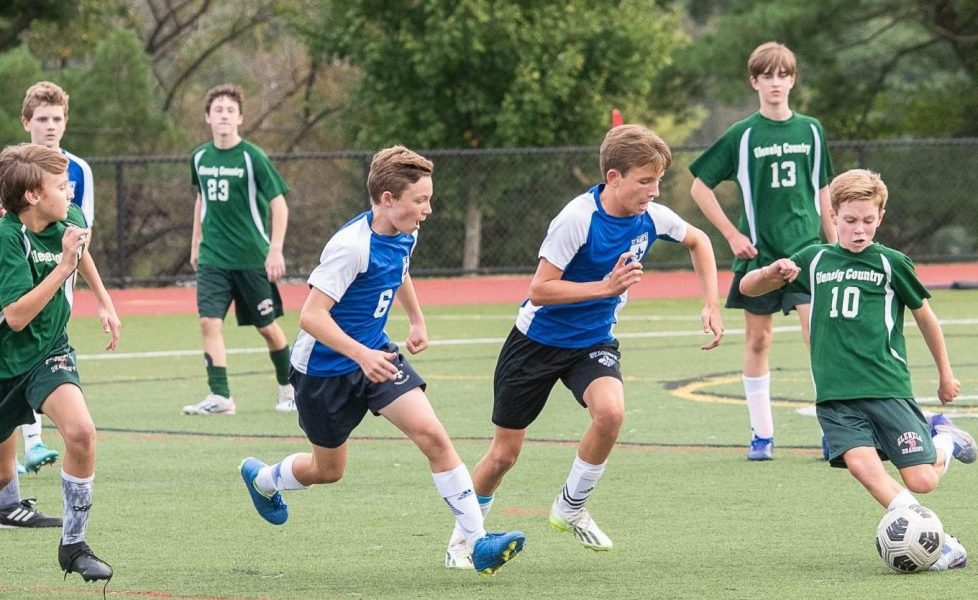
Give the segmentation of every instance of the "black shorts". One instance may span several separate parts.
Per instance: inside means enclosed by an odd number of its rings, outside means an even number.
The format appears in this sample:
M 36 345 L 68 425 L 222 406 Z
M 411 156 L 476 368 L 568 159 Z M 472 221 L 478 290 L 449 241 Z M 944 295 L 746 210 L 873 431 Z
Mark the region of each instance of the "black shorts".
M 808 304 L 812 301 L 810 295 L 798 293 L 787 293 L 781 288 L 756 297 L 744 296 L 739 290 L 740 282 L 746 273 L 735 273 L 724 307 L 732 309 L 742 309 L 757 315 L 769 315 L 780 311 L 787 316 L 798 304 Z
M 224 319 L 232 300 L 234 300 L 236 319 L 239 326 L 254 326 L 260 328 L 270 325 L 279 317 L 284 314 L 282 302 L 277 286 L 267 279 L 267 275 L 263 269 L 227 269 L 210 266 L 199 266 L 196 277 L 198 314 L 202 318 L 213 318 Z
M 352 432 L 362 421 L 368 410 L 377 416 L 382 409 L 409 391 L 419 387 L 424 390 L 427 384 L 402 354 L 398 353 L 396 362 L 399 372 L 396 379 L 378 383 L 372 383 L 361 369 L 346 374 L 332 377 L 319 377 L 304 374 L 292 369 L 290 375 L 290 381 L 294 387 L 296 404 L 300 425 L 310 442 L 317 446 L 329 448 L 336 448 L 344 444 Z M 397 353 L 399 347 L 390 343 L 384 351 Z
M 613 377 L 622 381 L 619 346 L 617 340 L 579 349 L 558 348 L 534 342 L 514 327 L 500 352 L 494 375 L 494 401 L 492 421 L 495 425 L 509 429 L 526 429 L 538 416 L 544 407 L 555 384 L 559 380 L 571 391 L 581 406 L 585 408 L 584 393 L 591 382 L 602 377 Z

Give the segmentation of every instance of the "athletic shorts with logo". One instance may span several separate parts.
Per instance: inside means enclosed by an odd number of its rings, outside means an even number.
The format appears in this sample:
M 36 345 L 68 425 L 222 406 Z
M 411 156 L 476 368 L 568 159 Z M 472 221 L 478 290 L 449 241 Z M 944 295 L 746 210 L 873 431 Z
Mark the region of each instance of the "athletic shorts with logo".
M 752 297 L 741 294 L 739 288 L 740 282 L 746 273 L 734 273 L 733 280 L 726 300 L 725 307 L 731 309 L 742 309 L 757 315 L 769 315 L 780 311 L 786 316 L 799 304 L 808 304 L 812 301 L 810 295 L 797 293 L 787 293 L 781 288 L 756 297 Z
M 239 326 L 254 326 L 259 328 L 271 325 L 276 319 L 284 314 L 281 298 L 277 286 L 268 280 L 264 269 L 229 269 L 200 265 L 196 273 L 198 313 L 200 317 L 224 319 L 233 299 L 235 306 L 236 319 Z
M 586 407 L 584 400 L 584 393 L 591 382 L 601 377 L 612 377 L 622 381 L 619 346 L 617 340 L 607 343 L 600 343 L 587 348 L 574 349 L 560 348 L 535 342 L 514 327 L 509 335 L 500 352 L 494 375 L 494 401 L 492 421 L 497 426 L 512 429 L 526 429 L 541 413 L 558 379 L 568 388 L 582 407 Z
M 42 405 L 54 390 L 64 384 L 71 384 L 81 388 L 80 378 L 77 371 L 75 350 L 66 343 L 60 344 L 43 360 L 22 375 L 0 381 L 0 441 L 6 440 L 19 426 L 36 422 L 32 411 L 43 412 Z
M 936 452 L 927 422 L 914 399 L 889 399 L 825 400 L 816 404 L 816 414 L 830 448 L 830 466 L 846 468 L 842 455 L 848 450 L 858 447 L 875 447 L 881 459 L 890 461 L 898 468 L 922 464 L 933 464 L 936 460 Z
M 344 444 L 352 432 L 360 423 L 368 411 L 378 416 L 381 410 L 406 393 L 416 388 L 426 389 L 426 382 L 399 351 L 397 345 L 389 344 L 383 351 L 397 353 L 395 364 L 398 369 L 397 378 L 379 383 L 372 382 L 361 369 L 336 377 L 318 377 L 291 370 L 290 380 L 295 390 L 295 397 L 300 426 L 314 445 L 329 448 L 336 448 Z

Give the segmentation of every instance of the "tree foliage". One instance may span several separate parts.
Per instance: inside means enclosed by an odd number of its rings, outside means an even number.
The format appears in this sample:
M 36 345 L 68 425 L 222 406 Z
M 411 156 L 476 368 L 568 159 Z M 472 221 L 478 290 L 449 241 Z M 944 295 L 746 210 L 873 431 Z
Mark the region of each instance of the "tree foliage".
M 671 109 L 681 112 L 695 99 L 716 96 L 730 101 L 754 94 L 747 85 L 746 59 L 753 48 L 766 40 L 779 40 L 793 49 L 799 57 L 799 84 L 792 95 L 796 106 L 819 117 L 833 138 L 882 138 L 900 136 L 978 136 L 978 120 L 972 118 L 978 108 L 978 5 L 972 0 L 787 0 L 779 3 L 762 0 L 686 0 L 687 12 L 702 34 L 677 57 L 675 65 L 657 80 L 667 94 Z
M 684 43 L 677 14 L 646 1 L 568 0 L 563 2 L 511 0 L 431 0 L 423 2 L 379 2 L 375 0 L 320 0 L 312 18 L 298 25 L 315 57 L 348 61 L 360 71 L 361 79 L 353 95 L 346 122 L 352 126 L 359 145 L 378 146 L 395 140 L 419 147 L 500 147 L 596 143 L 608 126 L 610 108 L 620 106 L 633 121 L 649 116 L 647 105 L 652 76 L 670 62 L 672 53 Z

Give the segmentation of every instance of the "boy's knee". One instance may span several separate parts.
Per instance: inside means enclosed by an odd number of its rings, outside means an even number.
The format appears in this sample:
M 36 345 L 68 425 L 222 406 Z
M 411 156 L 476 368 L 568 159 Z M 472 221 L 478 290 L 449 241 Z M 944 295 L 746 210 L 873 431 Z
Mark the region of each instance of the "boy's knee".
M 938 486 L 939 478 L 935 469 L 930 471 L 924 471 L 917 473 L 910 477 L 906 478 L 904 482 L 909 490 L 914 493 L 924 494 L 934 491 Z
M 93 422 L 89 420 L 87 421 L 73 423 L 67 427 L 63 432 L 64 441 L 68 450 L 74 453 L 88 454 L 94 451 L 96 440 L 96 430 Z

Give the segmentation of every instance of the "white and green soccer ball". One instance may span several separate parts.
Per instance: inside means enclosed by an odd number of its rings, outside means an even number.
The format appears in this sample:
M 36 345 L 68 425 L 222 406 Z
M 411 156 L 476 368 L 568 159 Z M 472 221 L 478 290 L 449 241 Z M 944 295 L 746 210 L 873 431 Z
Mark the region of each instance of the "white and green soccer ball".
M 876 547 L 880 556 L 889 568 L 900 573 L 912 573 L 925 571 L 941 557 L 945 534 L 943 526 L 937 515 L 928 508 L 915 504 L 888 511 L 879 522 L 876 538 Z

